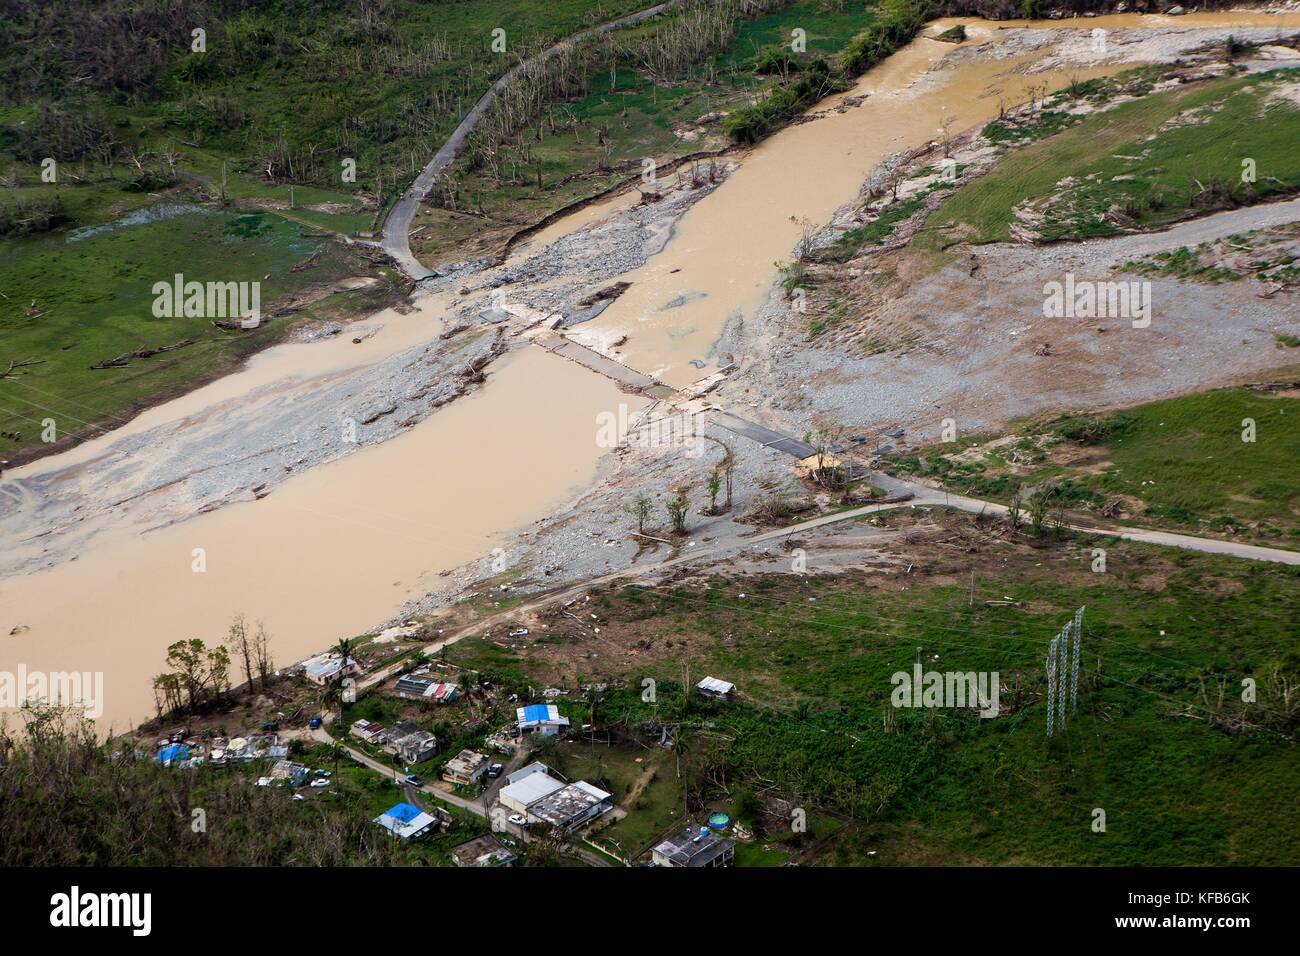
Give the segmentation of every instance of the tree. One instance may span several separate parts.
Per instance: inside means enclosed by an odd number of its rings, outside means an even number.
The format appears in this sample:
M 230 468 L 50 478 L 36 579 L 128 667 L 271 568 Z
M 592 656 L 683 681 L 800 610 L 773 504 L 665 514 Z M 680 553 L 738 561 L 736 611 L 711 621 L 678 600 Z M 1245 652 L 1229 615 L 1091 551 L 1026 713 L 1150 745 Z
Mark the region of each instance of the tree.
M 686 522 L 689 506 L 684 489 L 679 489 L 674 497 L 668 501 L 665 505 L 674 533 L 683 535 L 687 533 L 687 526 Z
M 679 725 L 677 728 L 673 738 L 672 749 L 676 759 L 676 775 L 679 780 L 682 776 L 681 765 L 682 756 L 690 751 L 690 747 L 686 740 L 683 726 Z
M 254 670 L 252 642 L 243 613 L 238 613 L 235 617 L 229 629 L 227 644 L 235 655 L 242 660 L 248 695 L 252 695 L 254 691 Z
M 833 447 L 842 441 L 843 429 L 838 426 L 821 426 L 804 435 L 804 442 L 812 446 L 816 460 L 816 468 L 813 475 L 815 482 L 833 487 L 837 485 L 842 477 L 847 480 L 848 469 L 833 459 Z
M 166 703 L 168 713 L 180 711 L 194 712 L 228 690 L 230 656 L 225 646 L 208 649 L 202 640 L 196 638 L 176 642 L 169 646 L 166 659 L 170 670 L 155 677 L 153 684 L 156 700 L 160 709 Z
M 652 501 L 646 496 L 640 493 L 633 501 L 625 505 L 624 509 L 637 523 L 638 533 L 644 534 L 645 524 L 652 512 Z
M 1028 506 L 1031 532 L 1036 535 L 1041 533 L 1047 515 L 1055 497 L 1056 488 L 1049 486 L 1038 489 L 1029 499 Z
M 718 510 L 716 501 L 717 497 L 721 490 L 723 481 L 721 473 L 716 469 L 710 475 L 706 483 L 706 490 L 710 497 L 710 514 L 716 514 Z
M 729 512 L 732 507 L 733 484 L 735 461 L 735 457 L 730 447 L 723 442 L 723 447 L 725 450 L 725 456 L 721 466 L 725 481 L 726 496 L 725 507 Z
M 270 636 L 265 629 L 264 625 L 259 620 L 257 632 L 253 639 L 253 650 L 255 663 L 260 682 L 261 689 L 265 690 L 269 684 L 270 674 L 274 666 L 270 651 Z

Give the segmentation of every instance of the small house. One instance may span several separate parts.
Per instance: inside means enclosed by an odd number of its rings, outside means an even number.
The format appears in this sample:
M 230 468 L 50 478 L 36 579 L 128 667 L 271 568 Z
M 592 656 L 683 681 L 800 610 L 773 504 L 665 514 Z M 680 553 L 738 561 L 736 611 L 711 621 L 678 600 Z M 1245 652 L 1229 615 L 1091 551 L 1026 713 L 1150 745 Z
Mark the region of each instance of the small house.
M 276 782 L 283 781 L 296 788 L 302 785 L 308 777 L 309 768 L 301 764 L 282 759 L 274 764 L 269 775 L 272 780 Z
M 543 765 L 529 765 L 542 767 L 541 772 L 533 772 L 518 778 L 513 774 L 507 779 L 511 781 L 498 792 L 498 799 L 501 805 L 512 811 L 526 815 L 532 806 L 554 793 L 564 788 L 565 784 L 549 775 Z
M 485 755 L 466 748 L 446 762 L 443 769 L 442 778 L 453 785 L 472 786 L 479 784 L 490 764 L 490 759 Z
M 437 818 L 408 803 L 401 802 L 388 810 L 372 821 L 390 832 L 393 836 L 403 839 L 415 839 L 425 835 L 439 823 Z
M 556 704 L 534 704 L 517 708 L 517 723 L 521 733 L 539 733 L 545 736 L 555 736 L 564 732 L 570 725 L 570 719 L 560 716 Z
M 377 745 L 383 743 L 389 733 L 388 729 L 381 724 L 364 719 L 359 719 L 353 723 L 350 729 L 350 734 L 363 741 Z
M 736 690 L 736 686 L 732 683 L 709 676 L 700 681 L 696 686 L 697 692 L 709 699 L 726 702 Z
M 360 668 L 356 661 L 350 657 L 345 661 L 338 655 L 323 655 L 308 660 L 303 664 L 305 678 L 320 686 L 324 686 L 336 677 L 343 676 L 354 676 L 360 673 Z
M 434 734 L 423 730 L 411 721 L 405 721 L 396 725 L 387 736 L 387 746 L 390 752 L 397 754 L 408 764 L 415 764 L 431 758 L 436 752 L 436 738 Z
M 528 814 L 530 819 L 551 825 L 567 831 L 575 829 L 594 819 L 612 807 L 612 795 L 583 781 L 577 781 L 566 786 L 545 797 L 530 807 Z
M 470 840 L 452 849 L 451 854 L 455 865 L 462 867 L 493 867 L 512 866 L 517 859 L 516 855 L 499 842 L 495 835 L 487 834 Z
M 418 676 L 407 675 L 398 679 L 394 686 L 394 691 L 397 697 L 405 699 L 424 697 L 426 691 L 430 689 L 435 682 L 429 678 Z

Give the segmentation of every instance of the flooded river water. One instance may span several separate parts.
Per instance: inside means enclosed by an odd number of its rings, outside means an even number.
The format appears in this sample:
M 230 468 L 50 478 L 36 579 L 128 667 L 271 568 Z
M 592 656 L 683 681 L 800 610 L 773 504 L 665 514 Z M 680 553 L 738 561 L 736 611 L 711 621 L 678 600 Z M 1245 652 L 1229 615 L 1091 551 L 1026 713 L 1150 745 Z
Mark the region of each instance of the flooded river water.
M 485 386 L 396 437 L 285 480 L 264 500 L 234 504 L 146 534 L 109 531 L 95 538 L 84 553 L 51 569 L 0 580 L 0 670 L 104 672 L 104 722 L 120 728 L 152 713 L 151 681 L 170 643 L 191 636 L 218 643 L 237 612 L 267 624 L 278 663 L 288 663 L 374 625 L 437 585 L 438 573 L 490 552 L 513 531 L 552 512 L 591 482 L 601 451 L 596 444 L 596 415 L 633 401 L 606 378 L 529 346 L 495 362 Z M 1041 54 L 1030 52 L 933 68 L 954 46 L 921 38 L 871 71 L 846 96 L 868 96 L 863 105 L 779 132 L 743 158 L 733 176 L 687 212 L 665 250 L 628 276 L 633 286 L 596 320 L 569 333 L 599 349 L 627 335 L 619 357 L 629 365 L 679 386 L 701 376 L 689 360 L 706 357 L 730 316 L 750 316 L 769 293 L 777 262 L 788 260 L 805 222 L 819 225 L 856 194 L 869 170 L 888 155 L 936 139 L 945 125 L 958 132 L 1027 99 L 1029 90 L 1116 71 L 1124 66 L 1080 61 L 1045 72 L 1019 73 Z M 339 373 L 436 337 L 443 302 L 428 296 L 416 314 L 382 316 L 382 331 L 358 345 L 338 340 L 275 347 L 252 361 L 246 370 L 147 412 L 118 432 L 4 476 L 7 485 L 94 463 L 120 434 L 171 423 L 177 428 L 208 414 L 239 414 L 240 395 L 314 375 Z M 1177 18 L 1122 16 L 1028 24 L 1035 27 L 1300 26 L 1300 15 L 1269 17 L 1229 13 Z M 619 198 L 550 228 L 527 245 L 530 250 L 627 202 Z M 973 43 L 995 44 L 1018 24 L 965 20 Z M 195 549 L 200 549 L 207 570 L 195 571 Z

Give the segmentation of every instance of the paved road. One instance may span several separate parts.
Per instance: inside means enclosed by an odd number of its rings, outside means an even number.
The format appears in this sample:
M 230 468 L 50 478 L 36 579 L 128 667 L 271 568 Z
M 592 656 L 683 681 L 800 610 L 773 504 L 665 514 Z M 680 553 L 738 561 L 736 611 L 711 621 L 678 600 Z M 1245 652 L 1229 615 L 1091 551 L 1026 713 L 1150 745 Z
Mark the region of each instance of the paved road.
M 657 15 L 680 0 L 669 0 L 649 8 L 577 33 L 511 68 L 490 88 L 484 93 L 404 194 L 391 208 L 383 229 L 381 247 L 389 253 L 407 276 L 417 281 L 434 276 L 434 272 L 420 263 L 411 251 L 409 239 L 410 226 L 422 200 L 427 197 L 438 175 L 454 161 L 465 140 L 479 122 L 499 93 L 504 91 L 514 77 L 529 64 L 545 61 L 561 52 L 566 46 L 595 35 L 635 24 Z
M 748 438 L 766 447 L 772 447 L 797 459 L 802 460 L 817 454 L 813 446 L 782 433 L 748 421 L 728 412 L 718 412 L 714 418 L 716 424 L 734 433 Z

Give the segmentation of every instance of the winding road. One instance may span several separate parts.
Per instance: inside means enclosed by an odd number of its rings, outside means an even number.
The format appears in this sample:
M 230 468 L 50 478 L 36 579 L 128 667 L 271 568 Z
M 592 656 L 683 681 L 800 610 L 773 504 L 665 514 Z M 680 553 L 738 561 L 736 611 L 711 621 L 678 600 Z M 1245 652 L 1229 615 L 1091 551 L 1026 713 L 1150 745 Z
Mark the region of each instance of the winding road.
M 649 8 L 576 33 L 530 58 L 521 61 L 505 73 L 481 97 L 465 116 L 401 198 L 394 203 L 385 221 L 380 245 L 395 261 L 404 274 L 417 282 L 438 274 L 420 263 L 411 250 L 409 238 L 411 224 L 421 202 L 427 197 L 438 177 L 456 158 L 466 139 L 481 120 L 496 98 L 523 69 L 551 58 L 569 46 L 586 38 L 639 23 L 658 15 L 681 0 L 668 0 Z

